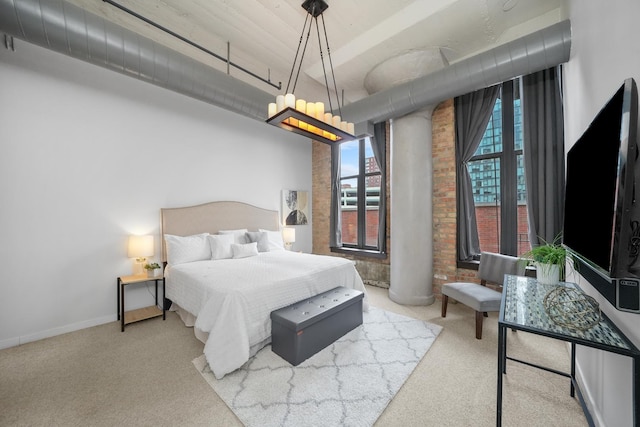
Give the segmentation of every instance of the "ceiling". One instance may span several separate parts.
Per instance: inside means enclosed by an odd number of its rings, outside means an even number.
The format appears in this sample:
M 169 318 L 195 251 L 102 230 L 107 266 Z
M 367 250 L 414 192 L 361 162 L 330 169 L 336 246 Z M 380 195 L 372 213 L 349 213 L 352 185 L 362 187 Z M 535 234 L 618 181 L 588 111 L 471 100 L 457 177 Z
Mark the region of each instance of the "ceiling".
M 327 0 L 329 8 L 323 13 L 338 91 L 346 104 L 366 97 L 365 80 L 370 71 L 392 58 L 422 50 L 438 50 L 444 59 L 450 64 L 563 20 L 563 0 Z M 224 58 L 229 54 L 230 61 L 275 84 L 283 82 L 280 90 L 231 66 L 229 74 L 274 95 L 285 92 L 306 14 L 299 0 L 112 0 L 120 5 Z M 102 0 L 66 0 L 72 3 L 225 72 L 228 64 Z M 314 26 L 295 93 L 297 97 L 323 101 L 327 96 Z M 329 66 L 325 52 L 325 65 Z

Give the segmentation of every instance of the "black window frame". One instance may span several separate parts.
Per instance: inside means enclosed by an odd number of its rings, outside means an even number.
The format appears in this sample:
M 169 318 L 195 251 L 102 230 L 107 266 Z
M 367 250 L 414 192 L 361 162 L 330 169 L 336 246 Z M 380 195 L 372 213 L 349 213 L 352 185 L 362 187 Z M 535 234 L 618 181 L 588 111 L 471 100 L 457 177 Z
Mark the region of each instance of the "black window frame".
M 501 152 L 475 155 L 470 159 L 469 163 L 480 160 L 492 158 L 499 159 L 500 163 L 500 232 L 499 240 L 500 252 L 507 255 L 517 256 L 518 246 L 518 185 L 517 166 L 518 156 L 523 155 L 523 149 L 515 147 L 515 131 L 514 102 L 516 98 L 516 92 L 519 88 L 520 78 L 501 83 L 501 92 L 499 98 L 501 102 L 501 120 L 502 148 Z M 479 258 L 479 253 L 473 261 L 462 261 L 457 250 L 457 267 L 476 269 Z
M 366 196 L 366 184 L 367 178 L 374 176 L 380 176 L 380 186 L 386 185 L 386 180 L 378 165 L 378 170 L 373 172 L 366 172 L 366 143 L 369 137 L 358 139 L 358 174 L 345 176 L 340 175 L 338 189 L 342 190 L 342 181 L 352 179 L 356 179 L 357 185 L 357 190 L 356 194 L 357 202 L 357 244 L 342 242 L 342 246 L 330 248 L 331 252 L 356 255 L 374 258 L 386 258 L 386 253 L 381 250 L 378 246 L 366 245 L 366 213 L 367 209 Z M 340 214 L 342 214 L 342 203 L 340 203 Z M 378 210 L 381 204 L 378 203 Z M 342 160 L 339 167 L 341 168 Z M 342 148 L 338 147 L 339 151 Z

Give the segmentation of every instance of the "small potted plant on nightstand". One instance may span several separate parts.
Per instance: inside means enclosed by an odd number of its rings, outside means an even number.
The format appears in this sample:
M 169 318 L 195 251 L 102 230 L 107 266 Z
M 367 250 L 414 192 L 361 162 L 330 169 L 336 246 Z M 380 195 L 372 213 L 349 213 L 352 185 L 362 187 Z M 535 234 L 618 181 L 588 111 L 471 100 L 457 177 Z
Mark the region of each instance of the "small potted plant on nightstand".
M 144 269 L 145 269 L 147 273 L 147 277 L 151 278 L 156 277 L 156 270 L 161 268 L 160 264 L 153 262 L 155 263 L 148 263 L 144 265 Z

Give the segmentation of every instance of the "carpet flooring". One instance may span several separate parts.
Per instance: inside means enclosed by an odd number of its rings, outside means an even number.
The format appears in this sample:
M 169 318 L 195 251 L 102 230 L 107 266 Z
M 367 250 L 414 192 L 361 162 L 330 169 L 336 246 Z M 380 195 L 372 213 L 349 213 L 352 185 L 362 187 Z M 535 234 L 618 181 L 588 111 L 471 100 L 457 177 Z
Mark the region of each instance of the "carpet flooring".
M 173 427 L 186 426 L 241 427 L 242 423 L 194 367 L 192 361 L 203 353 L 203 344 L 196 339 L 191 328 L 186 328 L 175 313 L 168 313 L 166 322 L 160 317 L 129 325 L 122 333 L 118 321 L 0 350 L 0 426 L 90 426 L 94 427 L 135 426 Z M 375 427 L 496 426 L 497 314 L 492 313 L 486 318 L 482 340 L 475 340 L 474 311 L 461 304 L 451 304 L 446 318 L 440 317 L 440 302 L 427 306 L 403 306 L 390 301 L 387 289 L 366 286 L 371 306 L 443 326 L 438 337 L 375 423 Z M 583 427 L 587 424 L 577 399 L 569 396 L 569 383 L 566 378 L 521 364 L 508 363 L 508 374 L 504 379 L 503 425 L 511 427 Z M 509 334 L 509 351 L 511 355 L 566 372 L 571 368 L 566 343 L 535 335 L 519 332 Z

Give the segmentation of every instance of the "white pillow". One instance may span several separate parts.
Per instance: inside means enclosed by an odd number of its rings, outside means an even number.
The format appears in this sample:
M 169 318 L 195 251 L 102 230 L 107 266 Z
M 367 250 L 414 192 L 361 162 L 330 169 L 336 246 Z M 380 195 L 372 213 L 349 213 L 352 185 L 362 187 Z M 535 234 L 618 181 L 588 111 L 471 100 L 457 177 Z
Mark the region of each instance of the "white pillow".
M 246 235 L 250 243 L 251 242 L 256 242 L 257 246 L 258 252 L 267 252 L 270 250 L 270 246 L 269 237 L 267 232 L 263 232 L 257 231 L 259 232 L 247 232 Z
M 166 243 L 167 261 L 168 265 L 175 265 L 202 260 L 206 260 L 211 259 L 211 251 L 207 237 L 209 233 L 200 234 L 188 236 L 180 236 L 165 234 L 164 237 Z
M 207 236 L 209 242 L 211 253 L 211 259 L 215 260 L 232 258 L 233 254 L 231 249 L 231 245 L 235 242 L 235 238 L 233 234 L 222 234 L 218 235 L 211 235 Z
M 269 244 L 269 250 L 272 251 L 285 250 L 284 244 L 281 231 L 272 231 L 264 229 L 259 229 L 260 232 L 265 232 L 268 234 Z
M 220 230 L 219 229 L 218 234 L 230 234 L 234 235 L 235 241 L 235 243 L 240 244 L 250 243 L 249 242 L 246 236 L 248 229 L 244 228 L 246 229 L 226 230 Z
M 242 244 L 231 244 L 231 247 L 234 259 L 243 258 L 254 256 L 258 255 L 257 242 Z

